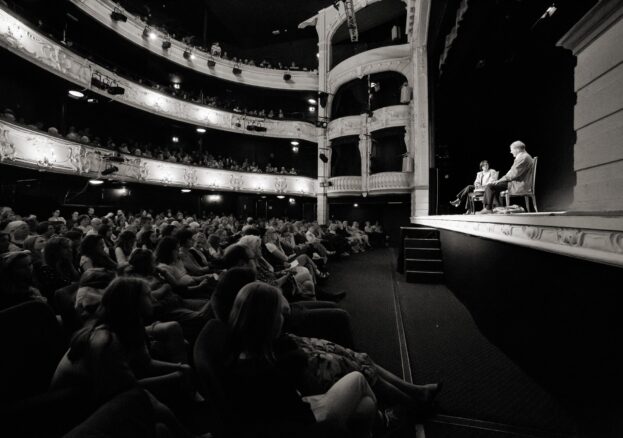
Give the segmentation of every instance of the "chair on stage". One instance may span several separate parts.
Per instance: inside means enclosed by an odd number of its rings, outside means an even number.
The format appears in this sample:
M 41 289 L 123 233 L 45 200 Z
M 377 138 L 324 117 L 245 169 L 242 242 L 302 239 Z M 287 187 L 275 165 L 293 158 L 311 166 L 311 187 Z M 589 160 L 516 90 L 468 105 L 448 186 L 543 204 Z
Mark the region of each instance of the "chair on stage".
M 535 186 L 537 165 L 538 157 L 534 157 L 533 162 L 530 187 L 526 190 L 521 192 L 512 193 L 508 190 L 504 191 L 500 193 L 500 197 L 505 200 L 505 206 L 510 206 L 510 197 L 519 197 L 523 196 L 525 201 L 526 209 L 527 212 L 530 212 L 530 199 L 534 207 L 534 211 L 538 213 L 538 209 L 536 199 Z
M 483 202 L 484 196 L 484 189 L 482 190 L 474 191 L 468 194 L 468 208 L 469 214 L 475 214 L 475 202 Z M 499 171 L 494 171 L 493 181 L 497 181 L 499 175 Z

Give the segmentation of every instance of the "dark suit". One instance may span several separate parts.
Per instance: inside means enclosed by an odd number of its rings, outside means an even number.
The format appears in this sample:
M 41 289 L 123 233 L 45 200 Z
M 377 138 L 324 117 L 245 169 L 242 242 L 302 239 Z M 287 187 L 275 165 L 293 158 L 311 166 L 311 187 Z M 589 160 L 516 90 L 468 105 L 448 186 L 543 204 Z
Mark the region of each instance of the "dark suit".
M 511 168 L 507 173 L 495 183 L 485 187 L 483 203 L 486 209 L 492 209 L 497 200 L 498 193 L 508 189 L 511 193 L 516 193 L 530 188 L 529 186 L 532 182 L 533 159 L 527 152 L 523 151 L 517 155 Z

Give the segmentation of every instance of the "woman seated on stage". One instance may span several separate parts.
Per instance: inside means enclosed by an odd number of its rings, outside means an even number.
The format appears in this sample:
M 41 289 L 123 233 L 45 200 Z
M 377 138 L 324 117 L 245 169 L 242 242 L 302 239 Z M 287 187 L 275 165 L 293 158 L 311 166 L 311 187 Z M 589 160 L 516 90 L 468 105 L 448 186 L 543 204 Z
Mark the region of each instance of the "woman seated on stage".
M 480 169 L 482 170 L 477 173 L 476 178 L 473 185 L 469 185 L 467 186 L 457 194 L 456 199 L 449 203 L 455 207 L 458 207 L 465 197 L 465 209 L 470 211 L 470 202 L 469 197 L 471 193 L 478 192 L 484 192 L 484 188 L 486 185 L 496 181 L 498 177 L 499 172 L 490 168 L 487 160 L 480 161 Z

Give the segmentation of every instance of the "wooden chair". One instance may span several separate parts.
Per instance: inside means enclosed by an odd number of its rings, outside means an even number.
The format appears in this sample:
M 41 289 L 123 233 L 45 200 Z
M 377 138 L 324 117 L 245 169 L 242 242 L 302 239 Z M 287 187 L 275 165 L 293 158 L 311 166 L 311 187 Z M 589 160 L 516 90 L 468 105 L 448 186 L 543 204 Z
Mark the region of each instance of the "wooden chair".
M 535 189 L 536 175 L 538 157 L 534 157 L 533 162 L 531 180 L 531 188 L 526 191 L 512 194 L 507 190 L 500 193 L 501 198 L 505 200 L 505 206 L 510 206 L 510 197 L 519 197 L 523 196 L 524 198 L 527 212 L 530 212 L 530 205 L 529 200 L 532 200 L 535 212 L 538 212 Z
M 477 191 L 479 192 L 474 191 L 474 192 L 468 194 L 468 203 L 469 207 L 468 209 L 470 214 L 474 214 L 475 212 L 475 202 L 481 202 L 482 204 L 484 197 L 484 191 Z M 496 181 L 499 177 L 499 171 L 494 171 L 494 173 L 493 180 Z

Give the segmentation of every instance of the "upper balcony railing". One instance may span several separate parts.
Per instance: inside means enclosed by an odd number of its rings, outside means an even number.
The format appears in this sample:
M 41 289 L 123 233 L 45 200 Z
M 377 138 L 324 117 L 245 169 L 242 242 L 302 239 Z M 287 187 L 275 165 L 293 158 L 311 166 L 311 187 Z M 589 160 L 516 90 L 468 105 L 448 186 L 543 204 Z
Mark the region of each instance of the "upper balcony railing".
M 21 21 L 0 5 L 0 45 L 21 57 L 53 73 L 78 85 L 115 101 L 158 115 L 199 126 L 221 130 L 268 137 L 300 139 L 317 142 L 317 128 L 310 123 L 296 121 L 278 120 L 242 115 L 178 99 L 129 80 L 77 55 Z M 110 86 L 114 87 L 123 94 L 110 94 Z
M 318 90 L 318 72 L 292 70 L 284 70 L 264 68 L 246 64 L 242 64 L 216 56 L 212 56 L 208 53 L 195 48 L 192 52 L 193 57 L 188 59 L 184 57 L 184 52 L 190 47 L 180 41 L 173 39 L 167 34 L 154 27 L 150 27 L 150 36 L 144 39 L 143 34 L 147 24 L 139 18 L 132 15 L 110 0 L 72 0 L 70 1 L 84 12 L 131 42 L 173 62 L 204 74 L 240 84 L 286 90 Z M 128 18 L 124 21 L 116 21 L 111 18 L 111 13 L 116 10 Z M 162 48 L 162 41 L 169 41 L 171 45 L 167 50 Z M 242 70 L 240 74 L 233 74 L 233 67 L 238 67 Z M 285 73 L 290 75 L 290 80 L 284 80 Z
M 117 167 L 118 171 L 106 177 L 115 180 L 174 187 L 210 190 L 246 192 L 268 194 L 305 196 L 316 197 L 316 179 L 307 177 L 297 176 L 238 172 L 229 170 L 205 168 L 161 161 L 129 155 L 117 155 L 109 150 L 81 144 L 33 130 L 0 119 L 0 163 L 52 172 L 78 175 L 91 178 L 97 178 L 109 163 Z M 109 159 L 113 157 L 117 158 L 114 162 Z
M 359 135 L 387 128 L 394 127 L 407 126 L 409 122 L 410 112 L 410 105 L 395 105 L 374 110 L 372 118 L 364 114 L 362 115 L 348 116 L 333 120 L 328 125 L 327 133 L 329 140 L 346 136 Z

